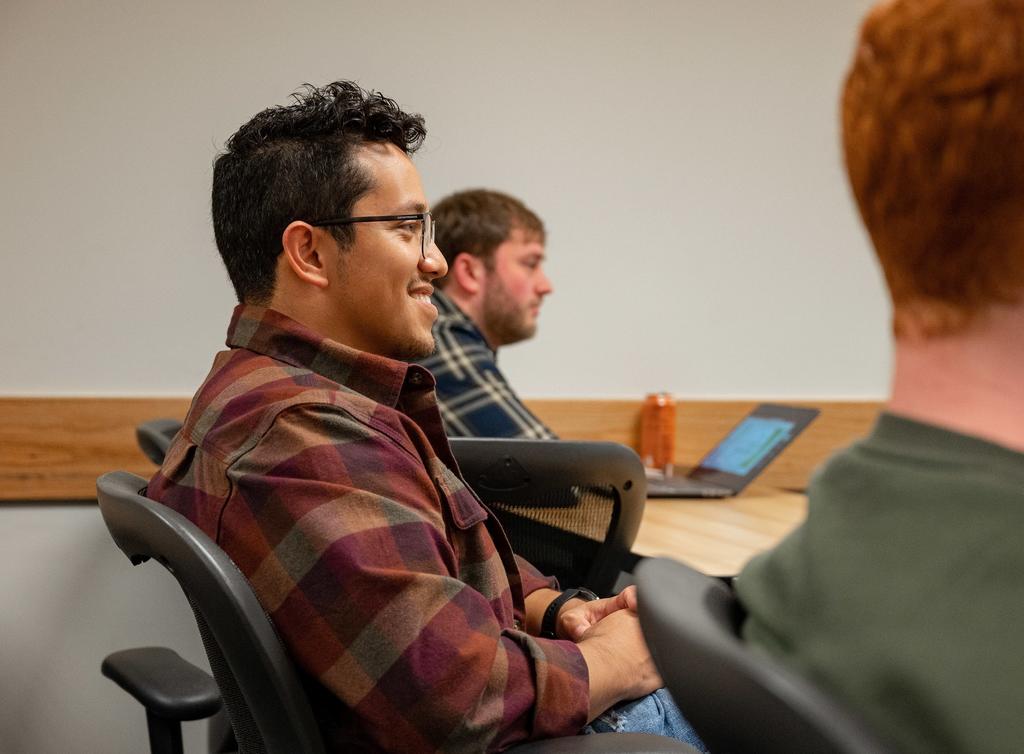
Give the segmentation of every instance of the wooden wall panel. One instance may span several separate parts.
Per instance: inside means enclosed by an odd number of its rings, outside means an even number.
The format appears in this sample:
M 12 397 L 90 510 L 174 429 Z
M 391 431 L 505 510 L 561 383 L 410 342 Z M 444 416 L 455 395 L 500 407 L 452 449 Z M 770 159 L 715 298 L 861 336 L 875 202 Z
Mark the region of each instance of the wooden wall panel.
M 125 469 L 147 477 L 155 469 L 135 446 L 134 427 L 144 420 L 163 417 L 183 418 L 189 403 L 187 398 L 0 398 L 0 500 L 74 500 L 94 498 L 95 477 L 108 470 Z M 812 469 L 831 453 L 867 432 L 881 405 L 877 402 L 841 401 L 797 401 L 822 408 L 822 415 L 769 467 L 759 481 L 768 486 L 802 490 Z M 637 447 L 640 401 L 587 399 L 583 400 L 532 400 L 527 403 L 553 429 L 566 439 L 597 439 L 614 441 Z M 677 413 L 677 463 L 691 466 L 757 402 L 751 401 L 688 401 L 680 401 Z
M 95 499 L 95 478 L 105 471 L 123 469 L 148 477 L 156 469 L 137 448 L 134 432 L 135 425 L 152 418 L 165 417 L 184 418 L 190 400 L 179 398 L 0 398 L 0 500 L 62 500 Z

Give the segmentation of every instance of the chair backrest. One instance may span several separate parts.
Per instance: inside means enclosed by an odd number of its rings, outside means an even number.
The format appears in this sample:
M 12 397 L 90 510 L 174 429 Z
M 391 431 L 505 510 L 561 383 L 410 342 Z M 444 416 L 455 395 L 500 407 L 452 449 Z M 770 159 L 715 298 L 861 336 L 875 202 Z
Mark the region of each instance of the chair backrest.
M 658 669 L 685 716 L 712 751 L 774 753 L 803 752 L 857 754 L 881 753 L 887 750 L 858 719 L 813 684 L 742 641 L 739 633 L 745 612 L 729 587 L 724 583 L 670 559 L 646 559 L 636 569 L 641 626 Z
M 145 480 L 127 472 L 114 472 L 101 476 L 97 483 L 99 505 L 106 525 L 116 544 L 136 565 L 150 558 L 160 562 L 175 576 L 193 609 L 210 663 L 232 722 L 241 753 L 260 752 L 296 754 L 322 754 L 325 748 L 306 695 L 294 666 L 245 577 L 225 553 L 197 527 L 178 513 L 143 496 Z
M 646 499 L 646 478 L 642 462 L 633 450 L 617 443 L 564 441 L 452 438 L 451 447 L 467 483 L 499 518 L 515 551 L 545 573 L 557 576 L 563 587 L 585 586 L 601 595 L 611 592 L 620 573 L 633 563 L 630 550 L 639 528 Z
M 646 498 L 646 478 L 642 463 L 633 450 L 618 443 L 477 438 L 453 438 L 450 444 L 467 483 L 493 511 L 504 526 L 514 550 L 547 574 L 555 575 L 563 587 L 584 586 L 602 595 L 611 592 L 621 572 L 630 568 L 636 559 L 629 553 L 638 530 Z M 183 424 L 175 419 L 157 419 L 140 424 L 136 432 L 139 445 L 150 459 L 161 465 L 170 444 Z
M 140 424 L 136 429 L 136 438 L 140 448 L 148 459 L 161 466 L 172 441 L 182 427 L 182 422 L 175 419 L 155 419 Z

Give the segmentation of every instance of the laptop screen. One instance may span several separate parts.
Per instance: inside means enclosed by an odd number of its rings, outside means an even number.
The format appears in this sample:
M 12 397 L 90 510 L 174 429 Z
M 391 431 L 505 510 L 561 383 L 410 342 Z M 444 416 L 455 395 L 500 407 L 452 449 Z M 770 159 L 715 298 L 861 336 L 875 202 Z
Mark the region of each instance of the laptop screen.
M 763 418 L 749 415 L 702 461 L 701 466 L 744 477 L 770 452 L 780 444 L 791 439 L 795 422 L 777 418 Z
M 769 464 L 812 420 L 819 413 L 817 409 L 769 404 L 760 404 L 731 430 L 728 435 L 709 452 L 689 476 L 694 479 L 720 485 L 739 492 Z

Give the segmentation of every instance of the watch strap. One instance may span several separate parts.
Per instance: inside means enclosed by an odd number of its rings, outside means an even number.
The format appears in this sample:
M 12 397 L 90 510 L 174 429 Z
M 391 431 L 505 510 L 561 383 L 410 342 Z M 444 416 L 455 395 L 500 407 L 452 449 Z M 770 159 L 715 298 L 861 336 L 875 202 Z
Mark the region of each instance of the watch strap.
M 586 588 L 572 588 L 564 591 L 550 602 L 542 617 L 540 635 L 543 638 L 556 639 L 557 617 L 562 606 L 571 599 L 577 598 L 589 601 L 599 599 L 596 594 Z

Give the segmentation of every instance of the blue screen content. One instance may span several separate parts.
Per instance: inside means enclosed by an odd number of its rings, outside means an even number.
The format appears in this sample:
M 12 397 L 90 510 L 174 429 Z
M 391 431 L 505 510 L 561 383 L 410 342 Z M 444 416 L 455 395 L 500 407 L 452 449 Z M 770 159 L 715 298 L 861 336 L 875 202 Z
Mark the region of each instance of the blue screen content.
M 790 421 L 774 418 L 748 417 L 734 429 L 726 439 L 709 454 L 701 463 L 701 468 L 710 468 L 723 472 L 740 476 L 745 476 L 768 454 L 781 443 L 788 440 L 796 423 Z

